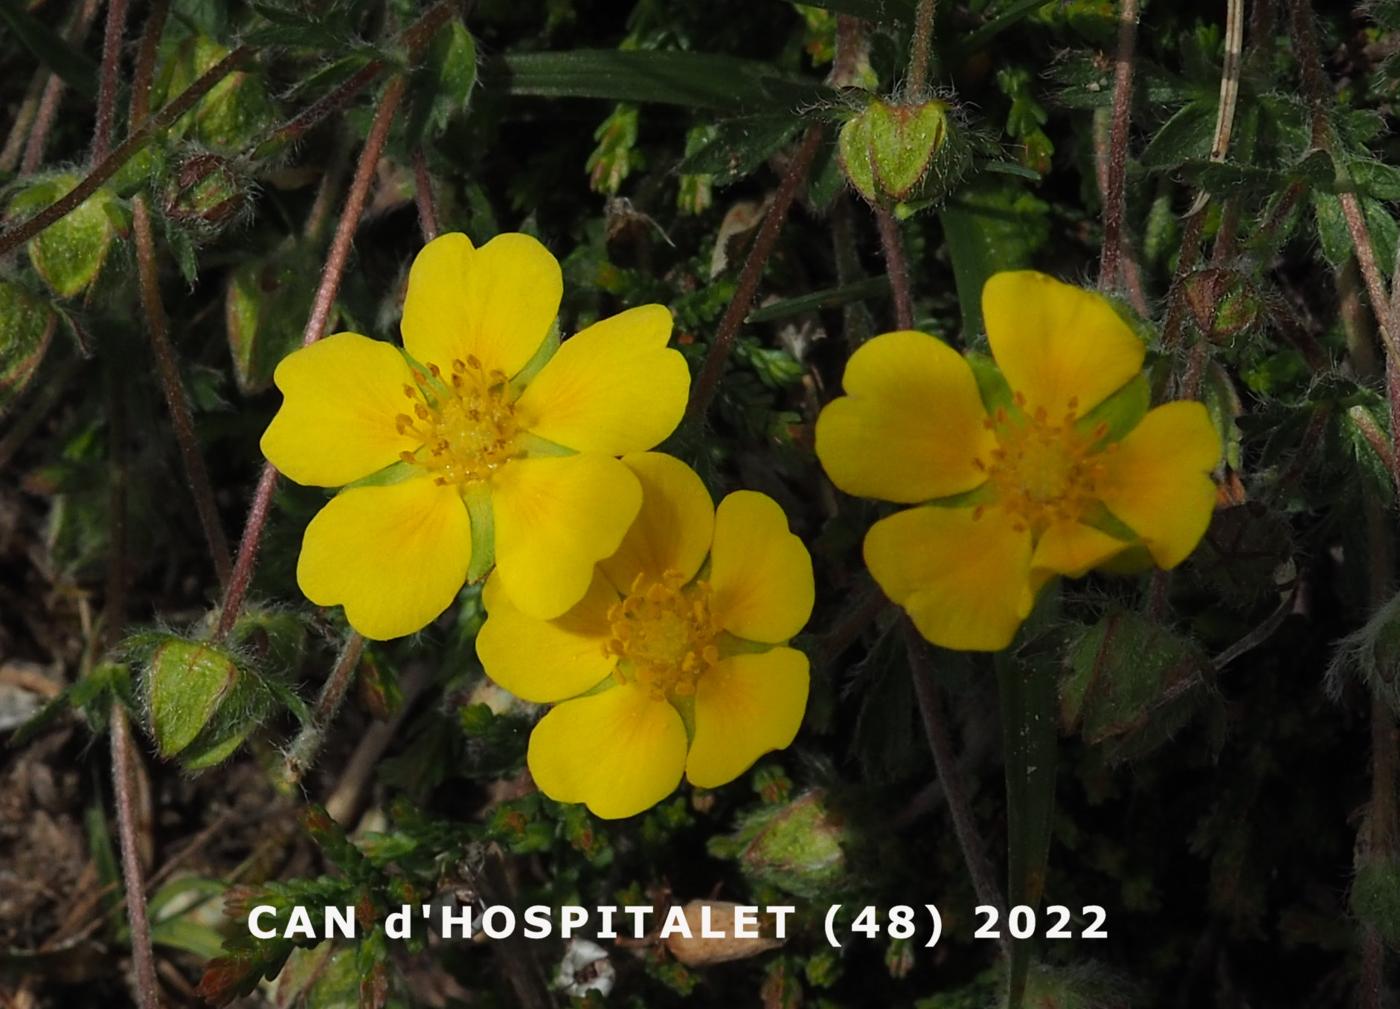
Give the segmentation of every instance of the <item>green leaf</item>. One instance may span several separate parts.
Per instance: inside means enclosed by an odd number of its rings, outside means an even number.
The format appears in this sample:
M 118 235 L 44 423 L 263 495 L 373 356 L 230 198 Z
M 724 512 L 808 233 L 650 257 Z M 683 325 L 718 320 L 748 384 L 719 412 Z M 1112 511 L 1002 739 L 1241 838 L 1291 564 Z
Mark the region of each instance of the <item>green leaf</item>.
M 739 113 L 792 108 L 828 95 L 830 90 L 813 81 L 776 75 L 769 64 L 725 55 L 680 51 L 632 50 L 578 50 L 562 52 L 509 53 L 483 67 L 483 73 L 500 81 L 507 93 L 515 95 L 588 98 L 625 102 L 669 104 Z
M 1142 153 L 1139 160 L 1143 167 L 1151 169 L 1172 169 L 1189 160 L 1206 158 L 1210 152 L 1215 128 L 1216 110 L 1214 102 L 1197 101 L 1184 106 L 1161 127 Z
M 709 140 L 695 152 L 687 156 L 676 169 L 677 173 L 711 175 L 716 185 L 726 185 L 753 172 L 788 141 L 801 126 L 801 119 L 789 114 L 769 114 L 732 119 L 716 124 Z
M 963 322 L 963 339 L 970 344 L 982 330 L 981 291 L 986 281 L 993 273 L 1030 266 L 1032 254 L 1048 239 L 1048 205 L 1024 190 L 1016 183 L 1007 181 L 985 182 L 964 192 L 961 199 L 949 202 L 939 213 L 952 263 Z
M 960 37 L 949 55 L 949 63 L 960 62 L 986 46 L 999 35 L 1028 17 L 1036 11 L 1049 5 L 1053 0 L 1017 0 L 998 15 L 978 28 Z
M 750 313 L 746 318 L 746 323 L 759 323 L 772 321 L 808 312 L 836 308 L 854 302 L 877 298 L 882 300 L 888 296 L 890 290 L 888 277 L 883 275 L 859 280 L 852 283 L 770 303 Z
M 50 307 L 17 285 L 0 280 L 0 416 L 4 415 L 10 406 L 23 392 L 37 371 L 47 351 L 57 324 L 57 317 Z
M 455 19 L 434 35 L 424 61 L 413 73 L 413 97 L 405 135 L 406 144 L 411 149 L 417 148 L 428 138 L 442 132 L 454 116 L 466 108 L 477 80 L 477 50 L 474 38 L 460 22 Z
M 10 30 L 21 45 L 66 83 L 89 99 L 97 94 L 97 68 L 94 62 L 43 23 L 28 13 L 22 0 L 0 0 L 0 22 Z
M 1043 898 L 1054 809 L 1058 738 L 1056 719 L 1057 704 L 1055 670 L 1050 661 L 1023 658 L 1008 650 L 995 655 L 1001 711 L 1007 797 L 1008 868 L 1007 907 L 1024 905 L 1035 909 Z M 1011 938 L 1007 1009 L 1021 1009 L 1031 957 L 1031 940 Z

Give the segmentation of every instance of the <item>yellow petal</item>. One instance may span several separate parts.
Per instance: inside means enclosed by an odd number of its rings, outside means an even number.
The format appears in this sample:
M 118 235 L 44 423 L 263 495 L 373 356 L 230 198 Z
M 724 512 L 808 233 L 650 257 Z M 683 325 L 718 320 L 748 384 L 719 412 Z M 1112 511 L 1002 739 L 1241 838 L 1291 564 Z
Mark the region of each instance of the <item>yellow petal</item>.
M 792 648 L 778 647 L 763 653 L 737 655 L 723 660 L 700 678 L 695 691 L 695 732 L 686 766 L 686 778 L 696 786 L 712 788 L 734 780 L 766 752 L 786 748 L 795 737 L 804 716 L 809 686 L 808 660 L 804 654 Z
M 321 606 L 343 605 L 348 623 L 367 638 L 384 640 L 420 631 L 451 604 L 464 582 L 471 554 L 470 518 L 454 486 L 439 486 L 424 476 L 389 485 L 352 488 L 337 495 L 313 518 L 306 530 L 297 569 L 298 583 L 310 601 Z
M 688 582 L 698 572 L 708 553 L 713 536 L 715 511 L 710 494 L 697 474 L 681 461 L 665 454 L 648 452 L 628 455 L 621 460 L 638 478 L 642 491 L 642 504 L 637 516 L 616 553 L 600 563 L 600 567 L 619 592 L 626 594 L 639 572 L 657 580 L 668 571 L 678 571 Z
M 815 426 L 816 452 L 832 483 L 849 494 L 904 503 L 916 503 L 965 492 L 979 485 L 986 477 L 973 463 L 995 446 L 994 435 L 983 427 L 984 411 L 971 368 L 961 356 L 941 341 L 920 332 L 904 331 L 879 335 L 858 348 L 847 363 L 842 383 L 846 394 L 824 407 Z
M 681 353 L 667 347 L 672 324 L 670 312 L 662 305 L 648 305 L 632 309 L 594 324 L 564 342 L 515 404 L 523 426 L 544 439 L 580 451 L 596 451 L 616 455 L 650 449 L 672 433 L 684 413 L 689 390 L 690 371 Z
M 799 632 L 809 619 L 814 601 L 814 583 L 811 559 L 801 540 L 789 532 L 786 515 L 777 503 L 762 493 L 740 490 L 725 497 L 716 512 L 709 581 L 712 589 L 712 613 L 723 629 L 740 638 L 763 643 L 783 643 Z
M 395 346 L 352 333 L 337 333 L 285 357 L 274 371 L 274 381 L 283 394 L 283 404 L 260 439 L 263 453 L 281 473 L 299 484 L 336 488 L 359 479 L 397 461 L 400 452 L 418 448 L 418 441 L 398 433 L 395 419 L 411 406 L 402 388 L 413 383 L 413 373 Z
M 560 616 L 583 597 L 592 581 L 594 564 L 615 552 L 640 508 L 642 494 L 637 477 L 620 461 L 600 454 L 516 459 L 498 470 L 492 479 L 496 565 L 505 591 L 519 610 L 543 620 Z
M 1050 526 L 1041 537 L 1035 548 L 1031 563 L 1033 583 L 1038 587 L 1056 573 L 1076 578 L 1106 562 L 1132 545 L 1089 526 L 1077 522 L 1063 521 Z
M 546 622 L 519 612 L 503 590 L 499 574 L 493 574 L 484 587 L 483 599 L 488 615 L 476 638 L 476 652 L 488 676 L 507 691 L 529 702 L 552 703 L 578 695 L 593 688 L 612 672 L 617 659 L 606 652 L 610 631 L 606 611 L 618 598 L 604 577 L 596 574 L 585 597 L 561 617 Z
M 1072 398 L 1074 415 L 1080 417 L 1140 373 L 1145 353 L 1143 344 L 1103 296 L 1033 271 L 995 273 L 985 284 L 982 294 L 983 315 L 992 352 L 1011 389 L 1025 396 L 1029 411 L 1044 407 L 1054 419 L 1069 413 Z
M 957 650 L 990 651 L 1007 647 L 1031 606 L 1030 574 L 1031 534 L 1002 509 L 989 507 L 976 519 L 971 508 L 918 507 L 899 512 L 874 524 L 865 538 L 864 555 L 868 569 L 887 596 L 906 610 L 923 636 L 934 644 Z
M 1112 513 L 1140 535 L 1159 567 L 1173 568 L 1190 554 L 1206 531 L 1214 508 L 1216 490 L 1210 474 L 1220 461 L 1221 442 L 1203 404 L 1181 400 L 1151 409 L 1139 425 L 1105 454 L 1106 474 L 1099 486 L 1099 497 Z
M 441 235 L 422 249 L 411 266 L 401 328 L 406 349 L 420 364 L 436 364 L 446 372 L 452 362 L 474 356 L 487 371 L 498 370 L 510 377 L 520 370 L 542 344 L 555 318 L 562 295 L 562 275 L 558 262 L 535 238 L 519 233 L 501 234 L 477 250 L 463 233 Z
M 584 802 L 596 816 L 611 819 L 635 815 L 662 800 L 678 786 L 684 768 L 687 742 L 682 718 L 671 705 L 632 685 L 620 685 L 555 706 L 535 727 L 530 738 L 527 758 L 529 769 L 540 790 L 554 800 L 567 803 Z

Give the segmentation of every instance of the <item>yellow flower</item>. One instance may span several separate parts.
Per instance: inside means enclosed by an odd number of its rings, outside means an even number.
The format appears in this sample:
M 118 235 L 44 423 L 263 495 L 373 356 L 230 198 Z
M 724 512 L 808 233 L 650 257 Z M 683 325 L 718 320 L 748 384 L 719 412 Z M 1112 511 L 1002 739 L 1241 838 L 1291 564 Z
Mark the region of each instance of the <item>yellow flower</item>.
M 488 617 L 477 638 L 477 653 L 491 679 L 526 701 L 556 704 L 532 730 L 527 765 L 541 791 L 560 802 L 584 802 L 598 817 L 615 818 L 636 814 L 671 794 L 684 774 L 696 786 L 715 787 L 734 779 L 765 752 L 789 746 L 802 721 L 809 685 L 807 656 L 784 644 L 805 625 L 814 603 L 811 557 L 772 498 L 748 490 L 729 494 L 716 509 L 699 477 L 679 460 L 657 453 L 637 453 L 622 459 L 642 484 L 642 509 L 618 551 L 599 564 L 586 597 L 560 618 L 544 622 L 522 614 L 499 573 L 488 580 L 483 594 Z
M 411 267 L 402 322 L 404 350 L 351 332 L 336 334 L 284 358 L 273 377 L 285 400 L 262 438 L 262 452 L 285 475 L 300 484 L 337 488 L 378 474 L 377 478 L 341 491 L 313 518 L 305 533 L 297 574 L 303 593 L 318 606 L 343 605 L 350 624 L 369 638 L 386 639 L 418 631 L 448 607 L 469 575 L 482 577 L 494 556 L 498 576 L 521 608 L 544 619 L 560 615 L 586 593 L 595 562 L 614 553 L 641 505 L 639 480 L 615 457 L 650 448 L 671 434 L 683 414 L 689 387 L 688 367 L 679 352 L 667 348 L 672 318 L 662 305 L 642 306 L 598 322 L 559 345 L 552 328 L 562 295 L 561 267 L 537 240 L 522 234 L 502 234 L 478 249 L 462 234 L 446 234 L 423 247 Z
M 1220 460 L 1221 444 L 1205 408 L 1197 402 L 1174 402 L 1147 411 L 1143 345 L 1104 298 L 1032 271 L 996 273 L 985 285 L 981 300 L 989 343 L 999 369 L 980 384 L 967 360 L 931 335 L 906 331 L 877 336 L 852 354 L 842 379 L 846 394 L 823 409 L 816 426 L 816 453 L 834 484 L 852 495 L 926 506 L 907 509 L 875 523 L 864 541 L 865 562 L 886 595 L 906 610 L 925 638 L 946 648 L 993 651 L 1008 646 L 1043 584 L 1056 574 L 1074 577 L 1138 550 L 1165 569 L 1184 561 L 1205 533 L 1216 492 L 1210 474 Z

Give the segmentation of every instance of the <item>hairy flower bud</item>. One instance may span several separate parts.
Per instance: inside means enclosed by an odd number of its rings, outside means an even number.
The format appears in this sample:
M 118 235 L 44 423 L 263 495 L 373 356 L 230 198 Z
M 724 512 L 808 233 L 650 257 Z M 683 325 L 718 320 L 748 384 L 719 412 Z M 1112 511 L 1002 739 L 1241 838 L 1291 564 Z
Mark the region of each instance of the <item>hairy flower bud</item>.
M 843 170 L 853 186 L 869 203 L 887 206 L 916 199 L 937 198 L 945 194 L 961 171 L 961 144 L 954 141 L 947 103 L 935 100 L 909 104 L 892 103 L 876 99 L 843 126 L 837 148 Z

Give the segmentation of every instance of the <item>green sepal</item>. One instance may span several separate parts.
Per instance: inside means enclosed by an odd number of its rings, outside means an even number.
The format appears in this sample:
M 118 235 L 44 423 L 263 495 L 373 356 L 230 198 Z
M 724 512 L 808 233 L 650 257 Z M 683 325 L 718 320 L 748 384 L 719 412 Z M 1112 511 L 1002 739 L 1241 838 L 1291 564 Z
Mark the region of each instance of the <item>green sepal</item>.
M 1105 426 L 1106 432 L 1099 446 L 1121 440 L 1140 423 L 1150 407 L 1151 389 L 1145 373 L 1140 372 L 1131 380 L 1076 422 L 1076 429 L 1081 434 L 1090 434 L 1100 423 Z
M 523 390 L 539 373 L 553 356 L 561 344 L 559 324 L 556 318 L 544 340 L 524 366 L 510 381 L 510 389 L 514 400 Z
M 973 373 L 984 408 L 989 415 L 994 415 L 999 408 L 1011 412 L 1015 410 L 1013 393 L 1004 375 L 991 356 L 978 352 L 968 352 L 964 356 Z
M 466 488 L 463 498 L 469 516 L 471 531 L 471 556 L 467 573 L 467 583 L 477 583 L 485 577 L 495 565 L 494 539 L 494 513 L 489 486 L 484 483 L 473 483 Z
M 383 468 L 344 486 L 342 492 L 346 490 L 365 487 L 376 487 L 393 485 L 423 475 L 423 470 L 413 464 L 403 460 L 399 460 Z

